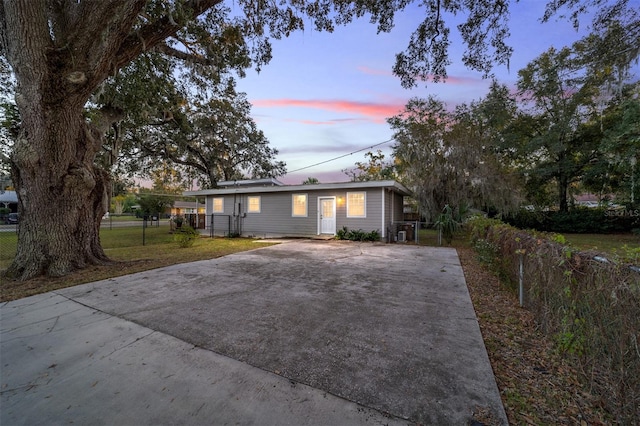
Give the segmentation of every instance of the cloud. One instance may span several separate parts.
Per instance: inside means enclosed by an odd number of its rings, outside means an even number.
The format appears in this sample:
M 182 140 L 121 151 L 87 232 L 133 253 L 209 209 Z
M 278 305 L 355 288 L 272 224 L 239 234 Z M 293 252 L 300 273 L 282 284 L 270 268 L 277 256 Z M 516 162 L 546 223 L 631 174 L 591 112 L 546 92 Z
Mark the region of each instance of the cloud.
M 404 104 L 398 104 L 367 102 L 344 100 L 314 100 L 292 99 L 261 99 L 251 101 L 254 107 L 263 108 L 306 108 L 317 109 L 339 113 L 357 114 L 366 117 L 371 121 L 384 123 L 386 118 L 397 114 L 404 108 Z M 353 118 L 345 119 L 344 118 L 335 120 L 353 120 Z
M 305 119 L 285 119 L 284 121 L 288 122 L 292 122 L 299 123 L 307 125 L 319 125 L 323 126 L 330 125 L 335 125 L 340 123 L 351 122 L 357 122 L 368 121 L 362 118 L 344 118 L 340 119 L 332 119 L 324 121 L 311 120 Z
M 378 75 L 382 76 L 395 77 L 391 71 L 387 70 L 376 69 L 365 66 L 359 66 L 358 65 L 357 70 L 365 74 L 372 75 Z
M 454 76 L 449 75 L 446 80 L 442 80 L 439 84 L 444 83 L 454 85 L 476 85 L 479 83 L 484 81 L 483 79 L 474 77 Z M 357 70 L 364 74 L 378 76 L 383 76 L 397 78 L 391 71 L 379 69 L 372 68 L 365 66 L 358 66 Z M 429 76 L 429 80 L 432 80 L 433 76 Z M 418 80 L 418 77 L 415 78 Z

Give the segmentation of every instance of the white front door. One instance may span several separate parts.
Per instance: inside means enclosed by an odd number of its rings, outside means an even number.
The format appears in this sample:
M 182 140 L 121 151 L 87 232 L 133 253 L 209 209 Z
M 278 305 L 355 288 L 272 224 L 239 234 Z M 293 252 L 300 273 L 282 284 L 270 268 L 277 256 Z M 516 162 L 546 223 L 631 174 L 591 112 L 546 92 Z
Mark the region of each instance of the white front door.
M 320 234 L 330 234 L 335 235 L 336 231 L 336 207 L 335 198 L 319 198 L 319 224 Z

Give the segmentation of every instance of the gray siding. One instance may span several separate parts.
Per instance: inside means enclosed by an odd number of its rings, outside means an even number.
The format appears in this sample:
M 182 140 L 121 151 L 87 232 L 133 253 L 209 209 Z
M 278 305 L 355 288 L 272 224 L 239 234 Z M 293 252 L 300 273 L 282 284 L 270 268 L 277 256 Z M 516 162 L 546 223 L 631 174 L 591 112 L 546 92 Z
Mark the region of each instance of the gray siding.
M 261 196 L 261 209 L 260 213 L 247 213 L 243 220 L 243 224 L 242 235 L 252 235 L 258 237 L 267 237 L 272 235 L 279 236 L 300 236 L 315 235 L 317 231 L 316 199 L 307 192 L 307 217 L 292 217 L 292 194 L 301 194 L 304 192 L 282 192 L 280 193 L 265 193 L 247 194 L 244 198 L 245 207 L 247 203 L 248 196 Z M 243 213 L 247 208 L 243 207 Z
M 383 208 L 386 222 L 391 220 L 392 209 L 402 208 L 401 196 L 399 204 L 396 199 L 397 194 L 382 188 L 369 188 L 348 190 L 314 190 L 310 187 L 308 191 L 299 191 L 267 193 L 258 192 L 236 195 L 234 200 L 234 195 L 208 195 L 206 203 L 207 213 L 207 228 L 210 229 L 213 198 L 224 197 L 224 213 L 214 215 L 214 235 L 227 235 L 230 216 L 232 232 L 240 231 L 243 236 L 268 237 L 309 237 L 318 235 L 318 197 L 336 197 L 336 231 L 345 226 L 350 229 L 361 229 L 367 232 L 377 230 L 382 234 L 386 234 L 383 224 Z M 366 192 L 366 218 L 347 218 L 346 192 Z M 292 194 L 307 194 L 308 208 L 306 217 L 292 217 Z M 248 196 L 261 196 L 261 213 L 247 213 Z M 382 205 L 383 191 L 385 200 L 384 206 Z
M 403 196 L 395 192 L 389 190 L 385 190 L 385 201 L 384 205 L 385 217 L 385 232 L 383 236 L 384 238 L 388 238 L 389 234 L 393 234 L 394 227 L 393 222 L 401 221 L 403 218 Z

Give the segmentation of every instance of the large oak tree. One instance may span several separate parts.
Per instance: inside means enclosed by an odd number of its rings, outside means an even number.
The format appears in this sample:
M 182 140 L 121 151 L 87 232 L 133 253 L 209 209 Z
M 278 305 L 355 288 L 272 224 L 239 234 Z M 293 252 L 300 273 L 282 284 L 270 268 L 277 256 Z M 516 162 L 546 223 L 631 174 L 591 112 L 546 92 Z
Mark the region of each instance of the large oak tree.
M 8 271 L 10 275 L 24 279 L 43 274 L 58 276 L 77 268 L 109 261 L 99 241 L 100 218 L 106 210 L 108 173 L 94 161 L 102 145 L 105 132 L 122 114 L 121 110 L 107 104 L 87 116 L 84 108 L 107 78 L 146 52 L 154 52 L 184 62 L 191 70 L 214 69 L 225 63 L 228 51 L 245 45 L 252 51 L 253 65 L 259 67 L 268 61 L 271 53 L 267 37 L 280 38 L 311 23 L 315 30 L 332 30 L 335 24 L 344 24 L 366 15 L 383 31 L 392 29 L 395 12 L 406 7 L 412 0 L 361 0 L 357 1 L 331 0 L 266 2 L 262 0 L 238 0 L 233 2 L 234 16 L 222 13 L 223 0 L 129 0 L 107 1 L 71 0 L 3 0 L 0 4 L 0 54 L 9 64 L 16 80 L 15 102 L 20 113 L 21 123 L 11 156 L 12 177 L 19 196 L 19 209 L 22 213 L 16 257 Z M 459 28 L 468 47 L 463 60 L 472 68 L 488 72 L 493 64 L 507 62 L 511 49 L 505 44 L 509 3 L 503 0 L 424 0 L 425 19 L 412 36 L 407 52 L 399 55 L 394 71 L 402 77 L 403 84 L 409 86 L 418 78 L 445 78 L 449 30 L 444 21 L 445 12 L 466 14 L 469 18 Z M 563 1 L 552 3 L 603 4 L 599 0 Z M 619 0 L 613 3 L 626 4 L 626 0 Z M 238 68 L 249 66 L 239 62 Z
M 232 80 L 228 80 L 216 87 L 210 99 L 184 106 L 156 125 L 150 125 L 131 130 L 130 136 L 134 141 L 133 145 L 137 152 L 134 162 L 153 167 L 158 160 L 169 160 L 174 166 L 184 170 L 184 174 L 193 176 L 202 188 L 215 188 L 218 181 L 235 180 L 246 178 L 256 179 L 281 176 L 286 173 L 285 163 L 274 160 L 279 151 L 270 147 L 267 139 L 250 115 L 251 106 L 244 93 L 237 93 Z

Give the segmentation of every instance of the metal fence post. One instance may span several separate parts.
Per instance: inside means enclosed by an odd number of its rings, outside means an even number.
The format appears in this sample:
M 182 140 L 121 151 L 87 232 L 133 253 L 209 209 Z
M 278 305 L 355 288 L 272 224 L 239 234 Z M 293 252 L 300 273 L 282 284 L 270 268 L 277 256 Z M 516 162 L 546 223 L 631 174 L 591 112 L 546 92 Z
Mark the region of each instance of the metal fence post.
M 524 254 L 522 250 L 518 250 L 519 258 L 519 302 L 521 307 L 525 306 L 524 305 L 524 283 L 523 262 L 523 254 Z

